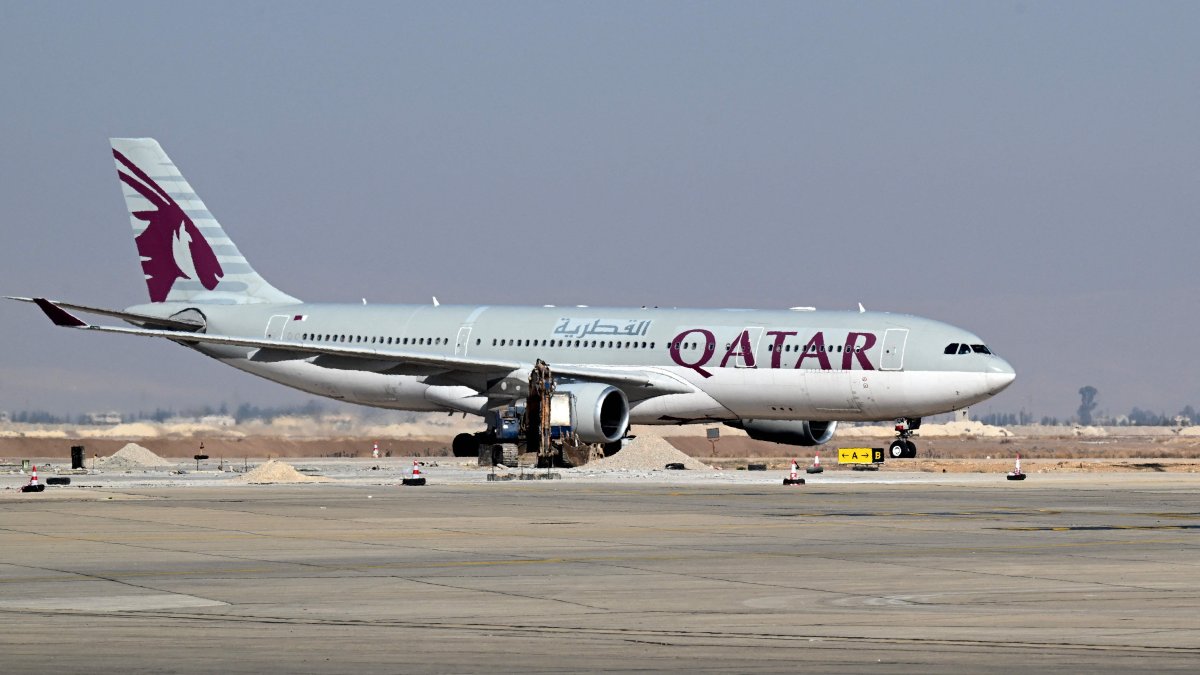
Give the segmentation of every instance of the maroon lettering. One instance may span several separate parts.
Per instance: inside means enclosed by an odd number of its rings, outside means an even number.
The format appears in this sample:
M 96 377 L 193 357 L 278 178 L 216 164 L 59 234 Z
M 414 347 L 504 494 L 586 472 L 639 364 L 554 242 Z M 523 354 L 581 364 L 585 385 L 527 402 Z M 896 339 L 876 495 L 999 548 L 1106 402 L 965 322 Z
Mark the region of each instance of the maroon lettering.
M 824 342 L 823 333 L 819 331 L 813 336 L 805 346 L 801 355 L 795 364 L 795 368 L 801 368 L 806 358 L 817 358 L 821 370 L 831 370 L 831 366 Z
M 748 332 L 743 330 L 738 337 L 731 343 L 719 366 L 724 368 L 730 359 L 735 356 L 741 356 L 745 367 L 755 368 L 756 364 Z
M 767 331 L 766 334 L 775 336 L 775 338 L 771 352 L 771 368 L 781 368 L 781 356 L 783 344 L 788 336 L 798 335 L 796 331 Z
M 687 330 L 680 333 L 669 343 L 670 354 L 674 362 L 680 366 L 692 369 L 707 379 L 713 374 L 703 368 L 711 359 L 714 353 L 707 348 L 709 344 L 715 344 L 716 340 L 712 332 L 705 329 L 696 328 Z M 689 334 L 698 333 L 704 336 L 705 340 L 701 345 L 701 355 L 697 361 L 691 364 L 685 361 L 681 352 L 681 344 Z
M 862 370 L 875 370 L 866 353 L 876 342 L 876 336 L 871 333 L 850 332 L 847 336 L 844 348 L 842 363 L 842 370 L 850 370 L 852 366 L 852 357 L 856 358 Z M 857 345 L 859 338 L 864 338 L 864 343 L 861 347 Z

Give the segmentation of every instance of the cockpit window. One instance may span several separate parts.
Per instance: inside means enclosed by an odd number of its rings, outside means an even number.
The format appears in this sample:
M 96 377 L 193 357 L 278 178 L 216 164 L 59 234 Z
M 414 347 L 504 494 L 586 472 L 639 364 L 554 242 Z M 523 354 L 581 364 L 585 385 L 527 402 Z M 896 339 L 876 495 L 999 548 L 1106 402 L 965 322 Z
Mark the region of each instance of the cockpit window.
M 979 344 L 975 344 L 970 346 L 975 353 L 986 354 L 991 354 L 991 352 L 986 345 Z
M 970 345 L 964 343 L 960 345 L 958 353 L 961 354 L 967 354 L 971 353 L 971 349 Z
M 959 343 L 952 343 L 945 348 L 944 353 L 945 354 L 949 355 L 958 353 Z

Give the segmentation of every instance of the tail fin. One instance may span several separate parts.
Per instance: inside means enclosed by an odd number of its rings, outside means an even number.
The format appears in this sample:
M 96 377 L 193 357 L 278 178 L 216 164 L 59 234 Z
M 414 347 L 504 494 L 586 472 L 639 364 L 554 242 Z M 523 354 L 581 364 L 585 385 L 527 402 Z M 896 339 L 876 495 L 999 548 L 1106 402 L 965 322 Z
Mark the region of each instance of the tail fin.
M 118 174 L 135 235 L 135 240 L 152 302 L 173 302 L 239 304 L 262 303 L 296 303 L 300 301 L 276 289 L 255 272 L 158 143 L 150 138 L 128 139 L 110 138 Z

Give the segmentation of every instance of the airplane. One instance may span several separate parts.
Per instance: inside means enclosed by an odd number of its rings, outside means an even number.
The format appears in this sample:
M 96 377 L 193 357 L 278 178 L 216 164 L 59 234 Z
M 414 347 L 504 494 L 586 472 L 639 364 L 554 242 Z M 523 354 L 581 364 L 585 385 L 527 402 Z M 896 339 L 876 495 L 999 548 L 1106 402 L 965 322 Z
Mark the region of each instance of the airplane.
M 959 410 L 997 395 L 1015 380 L 1015 370 L 976 335 L 946 323 L 915 316 L 872 311 L 819 311 L 807 306 L 777 310 L 455 305 L 442 304 L 392 305 L 306 303 L 275 288 L 256 272 L 155 139 L 148 138 L 113 138 L 111 147 L 151 302 L 120 310 L 28 297 L 9 298 L 36 304 L 56 325 L 94 332 L 169 340 L 238 369 L 318 396 L 386 409 L 483 415 L 486 430 L 454 438 L 454 454 L 467 457 L 506 434 L 500 411 L 520 405 L 528 394 L 531 372 L 541 363 L 550 364 L 555 391 L 574 397 L 574 430 L 581 441 L 617 449 L 634 425 L 720 423 L 743 430 L 752 438 L 807 447 L 831 441 L 840 422 L 896 420 L 896 437 L 887 450 L 893 459 L 917 456 L 913 435 L 923 417 Z M 76 312 L 125 321 L 133 328 L 84 322 Z

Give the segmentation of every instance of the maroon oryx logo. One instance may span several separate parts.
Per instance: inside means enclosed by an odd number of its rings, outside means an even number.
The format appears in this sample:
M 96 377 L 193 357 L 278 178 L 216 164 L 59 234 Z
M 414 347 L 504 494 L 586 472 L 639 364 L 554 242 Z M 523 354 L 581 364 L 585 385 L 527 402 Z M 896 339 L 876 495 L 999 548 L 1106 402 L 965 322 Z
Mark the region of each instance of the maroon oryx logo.
M 214 289 L 224 274 L 215 254 L 196 226 L 179 205 L 152 179 L 115 148 L 113 156 L 133 174 L 118 170 L 119 178 L 155 206 L 155 211 L 132 211 L 133 217 L 147 222 L 147 227 L 135 240 L 152 302 L 161 302 L 166 299 L 176 280 L 181 278 L 198 280 L 208 290 Z

